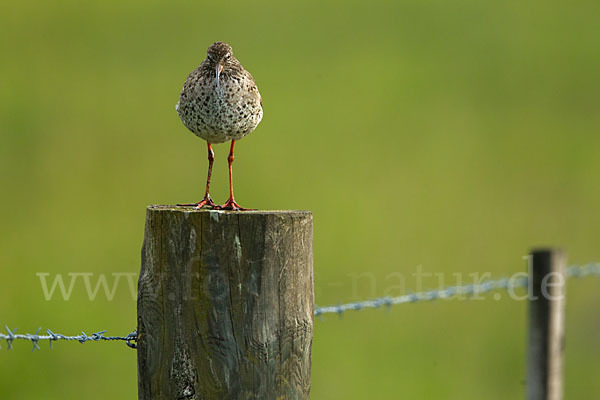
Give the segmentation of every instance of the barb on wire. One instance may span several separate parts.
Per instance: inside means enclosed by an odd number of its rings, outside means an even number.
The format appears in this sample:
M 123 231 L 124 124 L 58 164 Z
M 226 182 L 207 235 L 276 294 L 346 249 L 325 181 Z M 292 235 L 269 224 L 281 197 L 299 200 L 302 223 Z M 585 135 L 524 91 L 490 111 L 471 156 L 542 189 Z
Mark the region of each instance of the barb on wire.
M 74 336 L 68 336 L 52 332 L 49 328 L 46 331 L 47 335 L 39 335 L 41 328 L 38 328 L 35 334 L 16 334 L 17 329 L 9 329 L 7 325 L 5 327 L 7 334 L 0 333 L 0 339 L 6 339 L 8 350 L 12 349 L 12 344 L 15 339 L 29 340 L 33 345 L 32 351 L 36 350 L 40 350 L 39 343 L 41 341 L 48 340 L 51 350 L 52 348 L 52 343 L 59 340 L 72 341 L 77 341 L 83 344 L 88 341 L 124 341 L 128 347 L 135 349 L 137 346 L 137 331 L 134 331 L 126 336 L 104 336 L 105 330 L 94 333 L 90 336 L 86 335 L 83 331 L 80 335 Z
M 349 310 L 360 310 L 368 308 L 378 308 L 385 306 L 388 308 L 393 305 L 450 298 L 462 295 L 473 296 L 488 292 L 499 290 L 512 290 L 518 288 L 528 287 L 528 278 L 524 276 L 520 276 L 513 279 L 505 278 L 484 281 L 478 284 L 470 284 L 453 286 L 442 289 L 419 292 L 393 297 L 382 297 L 370 300 L 349 303 L 322 307 L 315 307 L 315 316 L 320 316 L 329 313 L 334 313 L 340 315 Z M 591 276 L 600 276 L 600 263 L 593 263 L 580 266 L 571 266 L 567 268 L 566 277 L 584 278 Z

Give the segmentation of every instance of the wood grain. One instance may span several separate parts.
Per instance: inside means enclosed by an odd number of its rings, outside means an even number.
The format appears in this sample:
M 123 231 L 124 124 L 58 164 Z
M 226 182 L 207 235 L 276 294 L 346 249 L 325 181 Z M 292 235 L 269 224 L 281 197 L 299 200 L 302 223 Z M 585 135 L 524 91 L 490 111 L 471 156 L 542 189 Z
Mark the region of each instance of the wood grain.
M 273 211 L 233 212 L 196 210 L 188 207 L 149 206 L 147 212 L 138 295 L 138 359 L 139 399 L 309 399 L 314 305 L 313 291 L 312 214 L 306 211 Z

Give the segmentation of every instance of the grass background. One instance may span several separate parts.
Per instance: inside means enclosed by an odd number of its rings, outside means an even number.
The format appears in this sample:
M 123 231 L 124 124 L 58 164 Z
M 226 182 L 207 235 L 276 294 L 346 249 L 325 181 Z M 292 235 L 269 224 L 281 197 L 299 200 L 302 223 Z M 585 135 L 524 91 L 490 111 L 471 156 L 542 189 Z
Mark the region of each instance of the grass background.
M 445 273 L 445 284 L 457 283 L 452 273 L 489 272 L 498 277 L 526 269 L 522 258 L 533 245 L 558 245 L 568 250 L 572 264 L 599 260 L 600 148 L 600 37 L 597 33 L 600 5 L 595 1 L 552 2 L 410 1 L 213 2 L 114 0 L 91 2 L 65 1 L 2 2 L 0 16 L 0 224 L 0 323 L 32 333 L 39 326 L 67 334 L 108 330 L 110 334 L 128 334 L 136 325 L 136 304 L 123 282 L 111 302 L 103 296 L 89 302 L 83 285 L 76 285 L 70 301 L 44 299 L 37 272 L 138 273 L 146 205 L 199 201 L 206 173 L 205 145 L 182 126 L 173 108 L 186 75 L 203 60 L 207 46 L 219 39 L 230 43 L 244 66 L 253 73 L 263 97 L 264 119 L 257 131 L 236 146 L 236 196 L 242 205 L 264 209 L 308 209 L 314 212 L 316 299 L 319 306 L 393 293 L 396 274 L 406 276 L 406 290 L 416 289 L 411 274 L 421 265 L 424 271 Z M 316 320 L 313 353 L 312 399 L 511 399 L 524 397 L 526 323 L 526 303 L 489 297 L 486 301 L 454 301 L 398 306 L 387 314 L 379 309 Z M 0 351 L 0 396 L 4 399 L 136 399 L 136 353 L 119 343 L 61 343 L 32 354 L 26 342 L 17 342 L 12 352 Z M 570 283 L 567 313 L 566 393 L 569 400 L 600 396 L 600 344 L 599 281 L 590 279 Z M 226 146 L 217 146 L 212 196 L 221 203 L 227 196 Z M 355 283 L 352 278 L 365 273 L 372 277 Z M 437 287 L 437 277 L 424 284 Z

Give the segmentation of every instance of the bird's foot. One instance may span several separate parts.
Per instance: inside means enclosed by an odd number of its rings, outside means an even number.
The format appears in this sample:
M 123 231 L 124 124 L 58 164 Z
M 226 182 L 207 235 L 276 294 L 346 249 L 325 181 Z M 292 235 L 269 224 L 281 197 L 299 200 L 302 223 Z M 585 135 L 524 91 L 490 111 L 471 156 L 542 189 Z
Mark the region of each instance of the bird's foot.
M 205 206 L 207 206 L 214 209 L 218 209 L 220 206 L 216 205 L 213 201 L 209 195 L 206 195 L 202 201 L 196 203 L 182 204 L 177 204 L 177 206 L 195 206 L 196 209 L 200 209 L 204 207 Z
M 245 211 L 252 211 L 256 209 L 250 209 L 244 208 L 238 205 L 233 198 L 229 198 L 226 202 L 226 203 L 220 206 L 216 206 L 215 209 L 220 210 Z

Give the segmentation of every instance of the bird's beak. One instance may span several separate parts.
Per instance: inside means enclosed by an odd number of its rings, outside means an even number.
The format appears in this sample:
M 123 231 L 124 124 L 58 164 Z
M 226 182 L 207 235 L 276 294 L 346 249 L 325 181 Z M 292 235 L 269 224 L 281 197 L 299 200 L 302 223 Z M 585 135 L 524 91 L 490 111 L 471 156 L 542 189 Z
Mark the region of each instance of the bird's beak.
M 217 63 L 215 69 L 216 75 L 216 79 L 217 85 L 219 82 L 219 78 L 221 73 L 223 69 L 223 65 L 222 65 L 219 63 Z

